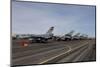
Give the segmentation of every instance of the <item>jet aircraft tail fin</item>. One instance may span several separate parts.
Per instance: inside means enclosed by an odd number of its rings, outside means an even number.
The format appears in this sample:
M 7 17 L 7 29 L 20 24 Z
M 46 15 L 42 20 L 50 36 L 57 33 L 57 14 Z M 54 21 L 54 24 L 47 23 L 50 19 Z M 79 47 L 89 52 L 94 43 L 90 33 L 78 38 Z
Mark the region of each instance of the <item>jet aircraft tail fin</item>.
M 50 27 L 48 31 L 47 30 L 46 34 L 52 34 L 52 33 L 54 29 L 54 27 Z

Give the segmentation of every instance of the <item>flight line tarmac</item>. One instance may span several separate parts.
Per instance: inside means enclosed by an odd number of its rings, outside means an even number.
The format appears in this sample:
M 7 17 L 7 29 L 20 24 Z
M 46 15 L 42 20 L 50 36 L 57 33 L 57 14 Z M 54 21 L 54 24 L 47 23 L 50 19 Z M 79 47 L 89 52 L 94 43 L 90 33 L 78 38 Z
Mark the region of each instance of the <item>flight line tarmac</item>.
M 64 41 L 55 41 L 44 43 L 34 43 L 30 44 L 26 47 L 21 46 L 18 42 L 17 40 L 13 40 L 12 43 L 13 41 L 12 46 L 12 56 L 11 58 L 12 66 L 20 65 L 24 65 L 35 64 L 35 65 L 39 64 L 60 63 L 75 62 L 90 61 L 95 61 L 96 59 L 96 44 L 94 39 L 90 40 L 80 40 Z

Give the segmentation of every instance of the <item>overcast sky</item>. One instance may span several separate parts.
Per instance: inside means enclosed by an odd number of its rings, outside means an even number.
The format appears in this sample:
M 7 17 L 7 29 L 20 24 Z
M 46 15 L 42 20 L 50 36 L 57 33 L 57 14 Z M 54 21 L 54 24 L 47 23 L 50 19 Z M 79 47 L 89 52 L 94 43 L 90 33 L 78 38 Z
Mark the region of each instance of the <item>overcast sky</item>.
M 87 35 L 94 37 L 95 35 L 95 6 L 86 6 L 72 5 L 56 4 L 50 4 L 42 3 L 26 2 L 19 2 L 13 1 L 12 4 L 12 33 L 17 33 L 26 34 L 30 33 L 31 34 L 42 34 L 46 32 L 49 28 L 49 27 L 53 26 L 55 27 L 53 33 L 56 35 L 62 35 L 71 31 L 71 30 L 75 30 L 76 34 L 78 32 L 85 34 L 89 34 Z

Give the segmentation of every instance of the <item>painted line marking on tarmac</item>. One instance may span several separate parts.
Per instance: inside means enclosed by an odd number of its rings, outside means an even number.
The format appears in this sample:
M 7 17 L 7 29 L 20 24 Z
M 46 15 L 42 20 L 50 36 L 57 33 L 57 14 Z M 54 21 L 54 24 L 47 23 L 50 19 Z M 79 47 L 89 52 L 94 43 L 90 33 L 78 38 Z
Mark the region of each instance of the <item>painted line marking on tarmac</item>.
M 70 49 L 66 52 L 60 54 L 51 58 L 39 63 L 40 64 L 42 64 L 54 59 L 62 55 L 70 52 L 71 51 L 72 51 L 71 47 L 69 46 L 67 47 Z M 73 49 L 74 50 L 86 45 L 87 44 L 89 43 L 87 42 L 86 41 L 85 45 L 80 46 Z
M 49 59 L 39 63 L 40 64 L 42 64 L 49 61 L 58 57 L 62 55 L 71 51 L 73 49 L 71 47 L 67 45 L 69 49 L 67 52 L 60 54 Z
M 19 61 L 30 58 L 34 56 L 37 56 L 43 54 L 43 53 L 40 53 L 38 54 L 26 56 L 22 58 L 22 57 L 18 59 L 14 59 L 13 62 Z M 45 52 L 44 51 L 44 54 L 50 52 L 52 52 L 56 50 L 56 51 L 61 50 L 64 48 L 59 48 L 61 49 L 56 49 Z

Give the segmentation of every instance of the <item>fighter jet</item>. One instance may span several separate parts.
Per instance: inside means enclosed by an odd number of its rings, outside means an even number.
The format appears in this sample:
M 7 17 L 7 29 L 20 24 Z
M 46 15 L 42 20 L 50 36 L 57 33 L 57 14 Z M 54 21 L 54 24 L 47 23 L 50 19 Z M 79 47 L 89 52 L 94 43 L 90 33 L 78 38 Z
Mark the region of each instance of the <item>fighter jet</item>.
M 62 40 L 60 41 L 72 40 L 72 36 L 74 32 L 74 30 L 73 30 L 68 33 L 62 36 L 55 37 L 57 38 L 55 39 L 59 41 Z
M 68 40 L 72 40 L 72 36 L 74 32 L 74 30 L 71 31 L 63 36 L 62 39 L 62 40 L 66 40 L 64 41 Z
M 28 39 L 31 40 L 33 42 L 46 42 L 50 39 L 52 39 L 53 35 L 53 33 L 52 33 L 54 29 L 54 27 L 50 27 L 50 28 L 45 34 L 35 35 L 36 34 L 30 35 L 32 36 Z
M 79 40 L 80 38 L 80 33 L 75 33 L 77 34 L 73 35 L 72 39 L 75 40 Z
M 29 39 L 30 38 L 32 34 L 17 34 L 16 37 L 16 39 Z
M 82 34 L 81 36 L 80 34 L 80 39 L 83 40 L 84 39 L 88 39 L 88 35 L 86 34 Z

